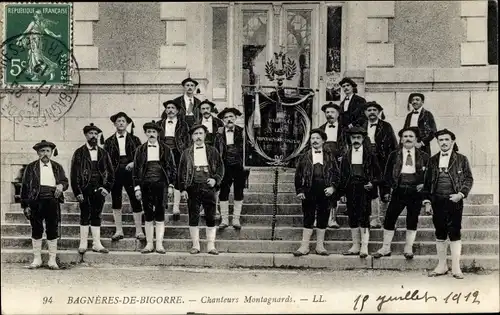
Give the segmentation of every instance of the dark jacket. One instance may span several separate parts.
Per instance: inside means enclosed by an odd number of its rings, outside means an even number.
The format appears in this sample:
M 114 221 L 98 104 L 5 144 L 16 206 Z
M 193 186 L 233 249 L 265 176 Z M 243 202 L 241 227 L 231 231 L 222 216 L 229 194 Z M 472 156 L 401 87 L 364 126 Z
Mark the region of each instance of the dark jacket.
M 341 122 L 339 121 L 337 129 L 337 141 L 338 153 L 338 157 L 342 156 L 345 151 L 347 148 L 346 143 L 347 145 L 346 135 L 342 126 Z M 326 132 L 326 130 L 328 122 L 325 123 L 318 128 Z
M 75 196 L 80 195 L 89 183 L 91 175 L 91 158 L 89 150 L 86 144 L 77 149 L 72 157 L 71 166 L 71 173 L 70 177 L 71 181 L 71 187 Z M 109 193 L 114 183 L 114 171 L 110 156 L 105 150 L 97 146 L 98 154 L 97 161 L 98 159 L 98 169 L 103 179 L 103 186 Z
M 40 190 L 40 160 L 37 160 L 27 165 L 24 172 L 22 180 L 21 193 L 21 205 L 23 209 L 29 206 L 30 202 L 37 200 Z M 56 185 L 63 185 L 63 191 L 67 190 L 69 186 L 69 182 L 64 170 L 62 166 L 58 163 L 50 159 L 51 166 L 52 164 L 52 169 L 56 183 Z M 59 203 L 64 203 L 64 194 L 61 194 L 59 198 Z
M 189 132 L 189 127 L 187 123 L 178 115 L 177 122 L 175 128 L 175 139 L 177 150 L 182 153 L 191 143 Z M 165 141 L 165 128 L 166 122 L 168 118 L 164 118 L 159 123 L 163 130 L 160 134 L 159 138 L 161 141 Z
M 398 142 L 395 134 L 391 124 L 385 121 L 379 119 L 376 129 L 375 134 L 376 151 L 379 164 L 382 169 L 383 169 L 388 158 L 390 153 L 398 148 Z M 367 132 L 369 122 L 365 121 L 362 126 Z M 366 138 L 370 141 L 370 140 L 367 134 Z
M 300 157 L 296 167 L 294 183 L 295 183 L 296 194 L 303 193 L 308 193 L 312 187 L 313 173 L 313 167 L 312 150 L 308 150 Z M 334 187 L 335 189 L 338 187 L 340 180 L 340 174 L 338 165 L 335 159 L 331 155 L 327 154 L 323 154 L 323 172 L 326 183 L 328 187 Z
M 195 170 L 194 163 L 194 145 L 192 145 L 182 153 L 178 169 L 178 175 L 177 177 L 179 190 L 184 191 L 192 185 Z M 212 146 L 205 144 L 208 164 L 209 164 L 209 177 L 215 179 L 216 183 L 215 188 L 220 187 L 221 182 L 224 176 L 224 166 L 220 154 L 216 148 Z
M 105 140 L 104 148 L 110 156 L 113 167 L 115 171 L 118 169 L 120 160 L 120 150 L 116 133 L 111 136 Z M 133 161 L 136 149 L 141 145 L 141 140 L 137 136 L 127 133 L 125 139 L 125 149 L 128 161 Z
M 366 100 L 362 97 L 356 94 L 354 94 L 351 99 L 349 105 L 347 112 L 344 112 L 344 107 L 345 99 L 339 104 L 340 108 L 340 115 L 339 119 L 341 123 L 344 128 L 348 128 L 349 123 L 355 126 L 361 126 L 367 119 L 364 113 L 365 106 Z
M 158 141 L 159 149 L 159 161 L 162 169 L 167 180 L 167 185 L 175 185 L 176 175 L 177 170 L 174 157 L 172 151 L 168 146 L 160 141 Z M 146 142 L 138 147 L 135 154 L 134 159 L 133 178 L 134 186 L 142 185 L 144 178 L 146 170 L 146 166 L 148 161 L 147 156 L 148 146 L 148 142 Z
M 172 100 L 181 107 L 177 116 L 183 120 L 184 120 L 187 113 L 187 109 L 189 105 L 190 104 L 186 104 L 184 99 L 184 95 L 182 95 Z M 200 120 L 201 115 L 200 110 L 200 106 L 201 100 L 193 96 L 194 103 L 193 106 L 193 112 L 195 120 L 196 121 Z
M 403 156 L 403 149 L 395 149 L 389 156 L 387 162 L 385 166 L 384 177 L 384 185 L 388 188 L 396 189 L 398 186 L 399 178 L 401 174 L 402 169 L 405 156 Z M 415 148 L 415 167 L 416 173 L 418 180 L 418 184 L 424 184 L 424 175 L 428 164 L 429 158 L 428 154 L 420 150 Z
M 451 154 L 448 167 L 448 172 L 452 180 L 453 190 L 457 193 L 461 192 L 466 199 L 473 185 L 473 177 L 467 157 L 454 151 Z M 428 200 L 435 191 L 439 174 L 439 165 L 440 153 L 437 153 L 429 159 L 429 163 L 424 176 L 424 187 L 423 192 Z
M 368 182 L 372 183 L 374 186 L 383 183 L 382 177 L 382 173 L 376 156 L 371 150 L 367 150 L 367 148 L 363 146 L 363 165 L 365 177 L 366 177 Z M 344 191 L 350 183 L 351 171 L 351 159 L 352 147 L 350 147 L 342 157 L 340 167 L 340 181 L 339 190 Z M 372 189 L 372 193 L 376 194 L 376 189 Z
M 221 126 L 218 130 L 215 136 L 215 140 L 214 145 L 220 154 L 223 161 L 226 161 L 227 148 L 225 132 L 225 128 Z M 238 151 L 238 156 L 240 159 L 241 166 L 243 166 L 243 149 L 244 141 L 243 132 L 243 128 L 239 126 L 235 125 L 234 134 L 234 144 Z
M 219 129 L 219 128 L 224 127 L 224 124 L 222 120 L 216 117 L 212 116 L 212 133 L 208 134 L 207 135 L 205 139 L 206 143 L 210 145 L 215 146 L 215 136 L 217 133 Z M 203 120 L 203 118 L 200 119 L 200 120 L 195 123 L 199 124 L 202 124 Z
M 430 143 L 433 139 L 437 130 L 436 124 L 432 113 L 424 108 L 423 107 L 419 115 L 418 122 L 418 126 L 420 134 L 420 141 L 424 143 L 427 148 L 429 149 L 427 153 L 431 152 L 430 151 Z M 412 112 L 407 114 L 406 119 L 404 124 L 404 128 L 409 127 L 411 123 Z

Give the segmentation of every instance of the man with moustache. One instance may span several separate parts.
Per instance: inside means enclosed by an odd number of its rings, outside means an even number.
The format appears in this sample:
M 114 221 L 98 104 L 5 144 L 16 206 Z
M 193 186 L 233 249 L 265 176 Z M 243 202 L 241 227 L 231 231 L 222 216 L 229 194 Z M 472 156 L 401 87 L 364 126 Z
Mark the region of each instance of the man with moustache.
M 115 174 L 115 180 L 111 191 L 113 215 L 116 227 L 116 231 L 112 238 L 113 242 L 124 238 L 122 222 L 122 191 L 124 187 L 130 201 L 136 230 L 135 237 L 140 240 L 144 240 L 145 238 L 142 228 L 142 208 L 140 203 L 135 197 L 132 174 L 134 155 L 136 150 L 141 144 L 140 139 L 133 134 L 135 126 L 131 118 L 125 112 L 120 112 L 110 117 L 110 121 L 114 123 L 116 130 L 115 134 L 106 139 L 104 144 L 104 148 L 110 156 Z M 131 129 L 131 133 L 126 132 L 129 124 L 132 124 Z
M 340 187 L 342 191 L 341 195 L 345 194 L 349 225 L 351 229 L 353 245 L 349 250 L 343 253 L 343 255 L 358 255 L 362 258 L 368 257 L 369 229 L 369 222 L 371 211 L 371 201 L 373 198 L 374 187 L 380 183 L 381 172 L 379 166 L 376 155 L 370 149 L 365 147 L 367 132 L 361 127 L 355 126 L 346 131 L 351 145 L 349 149 L 342 157 L 340 169 Z
M 205 140 L 206 143 L 211 146 L 214 146 L 215 139 L 215 135 L 220 127 L 224 127 L 224 124 L 222 120 L 212 115 L 215 109 L 215 104 L 207 99 L 206 99 L 199 105 L 201 116 L 201 120 L 197 123 L 200 123 L 206 127 L 208 131 Z
M 398 146 L 397 140 L 391 124 L 385 121 L 385 117 L 382 106 L 376 102 L 366 102 L 364 113 L 368 120 L 362 126 L 367 132 L 368 138 L 371 148 L 376 154 L 380 168 L 383 170 L 385 166 L 390 153 L 394 151 Z M 381 226 L 380 218 L 381 212 L 385 214 L 389 200 L 385 197 L 389 195 L 390 191 L 385 185 L 378 185 L 374 187 L 375 197 L 378 190 L 379 202 L 375 199 L 372 202 L 372 212 L 373 218 L 370 223 L 370 228 L 380 228 Z
M 329 216 L 330 200 L 335 192 L 340 178 L 338 166 L 336 160 L 332 154 L 327 153 L 324 149 L 324 143 L 327 139 L 326 133 L 322 130 L 318 128 L 311 131 L 310 141 L 312 149 L 305 152 L 299 160 L 296 170 L 294 180 L 297 196 L 302 202 L 303 218 L 303 233 L 301 245 L 298 250 L 294 252 L 294 256 L 301 256 L 309 254 L 309 244 L 313 231 L 313 223 L 316 217 L 316 238 L 317 242 L 316 247 L 316 254 L 325 256 L 329 254 L 324 247 L 324 239 Z
M 339 162 L 345 148 L 345 135 L 342 126 L 339 121 L 340 111 L 340 107 L 332 102 L 330 102 L 322 106 L 321 110 L 324 111 L 327 122 L 319 127 L 327 136 L 327 138 L 323 145 L 325 153 L 330 154 L 332 158 Z M 329 220 L 328 223 L 328 227 L 333 228 L 339 228 L 336 218 L 337 202 L 334 197 L 329 200 L 331 200 Z
M 348 78 L 344 78 L 338 83 L 342 88 L 344 92 L 345 96 L 344 100 L 340 104 L 340 121 L 344 129 L 350 128 L 354 126 L 361 126 L 366 119 L 364 113 L 363 113 L 366 100 L 362 97 L 356 94 L 357 92 L 357 85 L 352 79 Z
M 199 99 L 194 96 L 195 90 L 198 85 L 197 81 L 189 77 L 180 82 L 184 89 L 184 94 L 174 99 L 174 102 L 179 105 L 180 109 L 179 111 L 179 115 L 181 119 L 186 121 L 189 127 L 193 126 L 201 117 L 200 112 L 199 106 L 201 102 Z
M 103 131 L 92 123 L 83 128 L 87 143 L 76 150 L 72 158 L 70 179 L 73 192 L 79 202 L 80 210 L 80 244 L 78 250 L 79 254 L 84 254 L 87 249 L 88 236 L 90 223 L 92 232 L 93 242 L 92 250 L 96 252 L 105 253 L 109 252 L 101 243 L 100 237 L 101 215 L 105 200 L 110 191 L 113 186 L 115 173 L 111 159 L 108 153 L 97 145 L 97 136 Z
M 205 139 L 207 132 L 207 128 L 203 125 L 193 125 L 190 132 L 194 144 L 185 150 L 182 154 L 178 170 L 178 184 L 182 197 L 188 202 L 189 222 L 189 228 L 193 246 L 190 251 L 191 254 L 196 254 L 200 252 L 199 233 L 200 206 L 203 205 L 205 213 L 207 244 L 207 250 L 209 254 L 218 255 L 215 245 L 216 229 L 215 225 L 216 203 L 216 190 L 220 187 L 224 174 L 224 165 L 220 155 L 216 148 L 205 143 Z
M 229 199 L 230 187 L 234 184 L 234 210 L 232 220 L 232 226 L 237 230 L 241 229 L 240 217 L 243 204 L 245 183 L 249 173 L 243 166 L 243 151 L 244 139 L 243 128 L 235 124 L 237 117 L 243 115 L 237 108 L 226 108 L 218 114 L 219 118 L 223 119 L 225 126 L 218 129 L 215 139 L 215 147 L 219 152 L 224 163 L 224 176 L 221 183 L 220 195 L 219 195 L 221 214 L 221 222 L 218 228 L 222 230 L 229 226 Z
M 452 273 L 454 278 L 459 279 L 463 279 L 463 275 L 460 268 L 461 245 L 461 227 L 463 210 L 464 204 L 463 200 L 467 197 L 473 185 L 473 177 L 467 157 L 457 152 L 458 148 L 455 142 L 456 138 L 455 134 L 446 128 L 435 133 L 436 138 L 440 148 L 440 152 L 431 157 L 425 174 L 424 191 L 426 198 L 423 204 L 432 204 L 433 214 L 433 223 L 435 228 L 436 240 L 436 247 L 438 259 L 438 265 L 428 276 L 433 277 L 444 275 L 448 273 L 447 258 L 447 248 L 446 239 L 449 238 L 452 261 Z
M 180 161 L 180 157 L 182 153 L 190 144 L 189 127 L 179 114 L 182 109 L 181 105 L 173 100 L 170 100 L 163 103 L 165 109 L 164 113 L 164 117 L 160 122 L 161 129 L 160 138 L 170 149 L 174 155 L 175 165 L 178 166 Z M 173 219 L 177 222 L 180 218 L 180 209 L 181 193 L 177 186 L 177 179 L 174 183 L 173 206 Z M 165 202 L 168 206 L 168 197 Z
M 56 259 L 57 249 L 58 227 L 60 220 L 60 203 L 64 203 L 64 197 L 63 192 L 67 190 L 69 185 L 64 169 L 60 164 L 50 159 L 52 155 L 57 156 L 57 149 L 54 143 L 43 140 L 33 146 L 39 157 L 37 160 L 28 164 L 23 174 L 21 190 L 21 206 L 26 217 L 30 222 L 32 230 L 32 242 L 34 257 L 33 261 L 28 268 L 33 269 L 41 267 L 42 263 L 41 253 L 42 243 L 42 235 L 44 231 L 43 221 L 45 221 L 47 241 L 49 254 L 48 267 L 51 269 L 59 269 Z
M 408 100 L 408 108 L 411 103 L 413 110 L 407 116 L 404 124 L 404 128 L 414 126 L 419 128 L 420 137 L 420 141 L 416 143 L 416 148 L 427 153 L 430 157 L 431 153 L 430 144 L 433 139 L 435 134 L 437 130 L 436 124 L 433 116 L 431 112 L 422 107 L 423 106 L 425 99 L 424 95 L 421 93 L 410 93 Z
M 391 256 L 391 245 L 395 230 L 395 226 L 399 216 L 404 209 L 407 208 L 406 221 L 406 242 L 403 254 L 406 259 L 413 259 L 413 245 L 416 237 L 417 231 L 418 220 L 423 198 L 422 193 L 425 171 L 428 163 L 429 157 L 426 153 L 415 148 L 419 135 L 419 131 L 417 127 L 407 127 L 398 132 L 403 147 L 394 151 L 389 155 L 384 173 L 385 183 L 387 187 L 387 194 L 385 198 L 390 200 L 386 216 L 384 221 L 383 246 L 376 253 L 372 254 L 373 258 L 378 258 L 387 256 Z M 389 193 L 392 187 L 392 194 Z
M 162 130 L 161 126 L 153 120 L 144 124 L 143 129 L 148 139 L 147 142 L 137 148 L 134 158 L 133 176 L 135 188 L 135 195 L 138 200 L 142 201 L 145 217 L 146 247 L 140 252 L 145 253 L 150 253 L 154 251 L 154 246 L 153 242 L 155 229 L 154 224 L 156 222 L 156 252 L 163 254 L 166 252 L 163 246 L 163 241 L 165 230 L 165 223 L 164 190 L 168 186 L 168 196 L 172 196 L 176 177 L 176 166 L 174 156 L 172 152 L 166 144 L 158 140 Z

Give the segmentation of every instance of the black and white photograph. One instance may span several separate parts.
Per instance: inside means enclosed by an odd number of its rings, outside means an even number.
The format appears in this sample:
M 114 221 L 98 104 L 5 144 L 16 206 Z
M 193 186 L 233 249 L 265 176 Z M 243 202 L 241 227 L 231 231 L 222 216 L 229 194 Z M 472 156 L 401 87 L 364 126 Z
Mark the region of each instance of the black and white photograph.
M 400 1 L 260 1 L 214 2 L 98 2 L 4 1 L 0 6 L 1 77 L 0 96 L 1 314 L 205 314 L 500 313 L 500 265 L 498 93 L 498 0 Z

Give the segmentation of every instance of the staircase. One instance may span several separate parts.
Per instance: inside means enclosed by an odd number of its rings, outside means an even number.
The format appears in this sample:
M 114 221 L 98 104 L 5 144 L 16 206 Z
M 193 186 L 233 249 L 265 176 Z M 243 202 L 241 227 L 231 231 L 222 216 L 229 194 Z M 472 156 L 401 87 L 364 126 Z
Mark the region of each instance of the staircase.
M 279 267 L 345 269 L 416 269 L 433 268 L 437 262 L 435 257 L 434 232 L 431 215 L 420 215 L 417 237 L 414 247 L 415 258 L 407 262 L 402 255 L 405 239 L 405 213 L 399 218 L 392 248 L 393 256 L 379 259 L 341 256 L 341 252 L 349 248 L 351 235 L 347 223 L 347 216 L 342 212 L 346 205 L 340 205 L 338 219 L 341 229 L 327 229 L 325 246 L 331 254 L 326 257 L 312 254 L 314 247 L 314 234 L 311 243 L 311 254 L 303 257 L 293 257 L 292 252 L 298 248 L 302 235 L 302 214 L 300 201 L 295 196 L 293 185 L 293 169 L 280 173 L 278 183 L 278 207 L 274 240 L 272 240 L 272 223 L 274 204 L 273 186 L 275 173 L 268 171 L 251 171 L 249 189 L 245 191 L 245 198 L 241 220 L 243 228 L 239 232 L 230 227 L 217 233 L 216 246 L 221 255 L 215 256 L 206 254 L 204 219 L 200 223 L 201 229 L 200 233 L 202 254 L 190 255 L 191 242 L 189 236 L 187 209 L 185 202 L 181 204 L 181 221 L 172 221 L 171 205 L 168 210 L 164 244 L 167 254 L 140 254 L 145 243 L 135 239 L 135 230 L 128 198 L 124 192 L 124 213 L 123 222 L 125 239 L 115 242 L 111 241 L 114 229 L 110 195 L 107 197 L 102 216 L 101 236 L 103 245 L 110 250 L 110 254 L 100 254 L 89 251 L 81 257 L 77 252 L 79 241 L 79 207 L 72 192 L 66 192 L 66 202 L 62 207 L 62 237 L 59 243 L 59 258 L 62 263 L 105 263 L 135 265 L 173 265 L 205 267 L 250 267 L 254 268 Z M 493 194 L 471 194 L 466 201 L 462 226 L 462 265 L 465 270 L 477 268 L 498 269 L 499 239 L 499 207 L 494 202 Z M 5 210 L 5 218 L 1 226 L 2 262 L 28 263 L 32 260 L 30 224 L 23 215 L 20 204 L 13 203 Z M 372 229 L 370 238 L 369 253 L 373 252 L 382 246 L 382 229 Z M 46 244 L 44 240 L 44 255 L 47 260 Z M 89 235 L 89 248 L 91 248 L 91 239 Z

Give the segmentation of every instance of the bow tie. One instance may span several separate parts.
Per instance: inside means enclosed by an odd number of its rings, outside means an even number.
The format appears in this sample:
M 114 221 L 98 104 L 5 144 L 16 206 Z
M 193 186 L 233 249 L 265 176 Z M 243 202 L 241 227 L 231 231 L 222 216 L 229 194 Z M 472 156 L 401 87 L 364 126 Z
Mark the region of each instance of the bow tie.
M 443 153 L 442 156 L 448 156 L 450 154 L 448 153 Z
M 43 167 L 48 167 L 48 164 L 44 164 Z
M 317 150 L 313 151 L 318 154 L 322 153 L 322 151 L 315 151 Z
M 336 126 L 331 124 L 327 127 L 331 128 L 335 128 Z
M 196 147 L 196 149 L 203 149 L 205 147 Z
M 170 124 L 174 124 L 172 123 L 174 122 L 169 120 L 168 123 Z
M 350 99 L 347 95 L 345 99 L 345 100 L 349 100 Z
M 124 138 L 124 135 L 120 135 L 119 138 Z
M 377 126 L 376 122 L 375 124 L 370 124 L 370 129 L 372 127 L 376 127 Z
M 415 111 L 414 109 L 413 114 L 419 114 L 419 113 L 416 109 Z
M 226 132 L 233 132 L 233 129 L 227 129 Z
M 94 148 L 90 148 L 90 151 L 96 151 L 97 149 L 95 146 Z
M 148 145 L 148 147 L 156 147 L 156 145 Z

